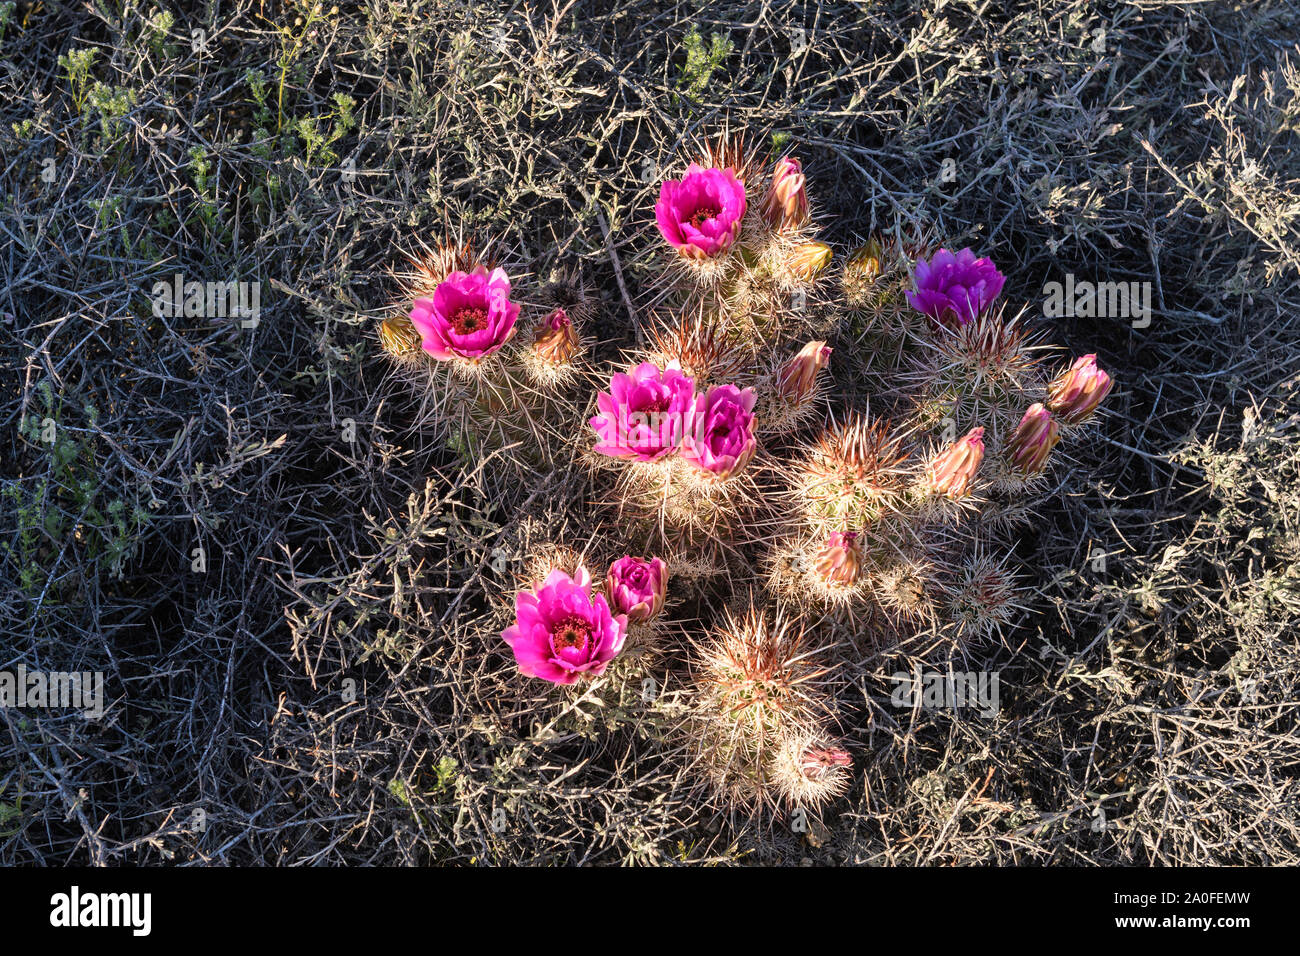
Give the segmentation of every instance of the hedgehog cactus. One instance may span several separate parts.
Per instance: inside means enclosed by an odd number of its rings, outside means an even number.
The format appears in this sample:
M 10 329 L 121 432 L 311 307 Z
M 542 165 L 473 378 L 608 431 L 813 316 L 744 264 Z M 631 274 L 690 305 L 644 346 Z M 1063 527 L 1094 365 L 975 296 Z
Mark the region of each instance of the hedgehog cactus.
M 551 283 L 538 298 L 553 302 L 563 299 L 570 307 L 555 306 L 545 316 L 527 308 L 518 295 L 519 270 L 499 263 L 489 250 L 477 250 L 473 243 L 447 239 L 412 260 L 410 270 L 401 277 L 405 301 L 379 323 L 378 338 L 396 376 L 415 389 L 420 403 L 415 426 L 457 450 L 467 465 L 494 448 L 522 468 L 555 467 L 554 449 L 545 433 L 581 414 L 570 388 L 578 376 L 583 348 L 575 314 L 590 315 L 592 302 L 570 273 Z
M 770 773 L 771 786 L 787 806 L 817 809 L 848 790 L 852 758 L 846 750 L 825 744 L 815 735 L 799 734 L 782 741 L 773 756 Z
M 509 436 L 542 443 L 558 470 L 564 453 L 587 466 L 593 502 L 584 531 L 610 564 L 600 594 L 578 560 L 538 555 L 515 601 L 516 618 L 503 635 L 523 673 L 566 686 L 611 679 L 607 666 L 642 633 L 654 633 L 662 667 L 688 673 L 688 705 L 680 727 L 700 783 L 726 809 L 820 808 L 848 787 L 852 757 L 836 737 L 858 717 L 831 677 L 839 663 L 924 648 L 924 654 L 971 648 L 1001 634 L 1021 608 L 1021 590 L 1000 534 L 1031 513 L 1063 441 L 1093 415 L 1114 384 L 1089 354 L 1049 379 L 1039 336 L 1001 303 L 1006 280 L 989 258 L 902 236 L 872 238 L 833 268 L 834 251 L 818 238 L 805 167 L 791 155 L 766 164 L 737 137 L 713 143 L 659 188 L 651 242 L 658 254 L 641 346 L 584 371 L 580 329 L 596 302 L 567 271 L 532 295 L 519 295 L 510 271 L 451 243 L 423 259 L 408 287 L 408 314 L 383 320 L 378 336 L 398 368 L 449 366 L 430 388 L 478 422 L 527 422 Z
M 696 642 L 694 668 L 696 704 L 688 724 L 689 742 L 718 805 L 725 810 L 753 812 L 776 801 L 773 766 L 785 742 L 820 736 L 833 716 L 828 678 L 831 670 L 820 659 L 816 649 L 808 646 L 806 625 L 778 609 L 772 612 L 750 606 L 740 613 L 727 609 L 715 631 Z
M 410 314 L 412 324 L 420 335 L 423 349 L 437 360 L 454 362 L 460 369 L 477 369 L 481 362 L 498 351 L 513 337 L 520 306 L 510 301 L 511 284 L 504 270 L 498 267 L 489 274 L 485 266 L 480 266 L 472 272 L 452 271 L 438 284 L 431 298 L 416 299 Z
M 824 392 L 824 377 L 820 374 L 829 362 L 833 350 L 824 341 L 816 340 L 807 343 L 802 349 L 780 367 L 768 384 L 770 394 L 760 428 L 763 432 L 780 435 L 788 434 L 807 422 L 815 415 L 816 401 Z

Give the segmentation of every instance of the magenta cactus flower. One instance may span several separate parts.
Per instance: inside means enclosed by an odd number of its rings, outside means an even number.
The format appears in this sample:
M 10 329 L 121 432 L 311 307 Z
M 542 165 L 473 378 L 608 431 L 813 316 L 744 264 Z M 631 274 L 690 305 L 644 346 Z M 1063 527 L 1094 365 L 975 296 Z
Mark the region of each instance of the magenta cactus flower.
M 1077 424 L 1089 418 L 1109 393 L 1113 385 L 1111 377 L 1097 366 L 1095 353 L 1078 358 L 1072 366 L 1049 384 L 1047 406 L 1055 415 L 1068 424 Z
M 747 206 L 744 186 L 730 169 L 704 168 L 692 162 L 682 180 L 667 180 L 662 183 L 655 209 L 657 224 L 666 241 L 684 257 L 696 259 L 708 259 L 726 251 L 738 237 Z
M 742 470 L 753 457 L 756 447 L 754 406 L 756 397 L 752 389 L 740 389 L 733 384 L 712 386 L 697 403 L 691 425 L 682 443 L 681 456 L 687 462 L 719 479 L 725 479 Z
M 1005 278 L 988 258 L 977 258 L 968 247 L 955 254 L 942 248 L 928 262 L 923 259 L 917 260 L 914 277 L 916 290 L 906 292 L 908 303 L 915 309 L 930 317 L 933 322 L 951 328 L 964 326 L 972 322 L 994 302 L 1003 288 Z
M 645 461 L 657 460 L 676 450 L 683 438 L 694 406 L 694 380 L 682 372 L 678 363 L 673 360 L 662 370 L 652 362 L 643 363 L 626 372 L 612 375 L 609 392 L 597 395 L 598 415 L 589 420 L 599 439 L 594 450 L 607 456 Z
M 1007 458 L 1014 467 L 1027 477 L 1044 472 L 1049 454 L 1060 438 L 1059 426 L 1048 409 L 1042 403 L 1035 403 L 1029 407 L 1006 445 L 1005 451 Z
M 666 597 L 667 565 L 661 558 L 645 559 L 628 555 L 611 564 L 606 581 L 606 591 L 615 611 L 626 615 L 629 623 L 642 623 L 656 616 L 662 609 Z
M 552 570 L 536 591 L 522 591 L 516 597 L 516 624 L 502 631 L 502 637 L 511 648 L 521 673 L 559 684 L 572 684 L 582 676 L 599 676 L 622 648 L 626 638 L 627 615 L 612 613 L 604 596 L 590 593 L 590 574 L 580 566 L 573 577 L 560 570 Z
M 496 352 L 513 336 L 520 306 L 509 301 L 511 286 L 505 271 L 499 268 L 490 274 L 481 266 L 473 272 L 451 272 L 435 289 L 432 299 L 417 299 L 410 313 L 411 322 L 420 335 L 424 351 L 439 360 L 457 359 L 475 363 Z
M 801 760 L 801 769 L 804 775 L 811 780 L 820 780 L 832 772 L 834 768 L 851 766 L 852 762 L 851 756 L 845 750 L 838 748 L 820 748 L 812 747 L 804 751 Z

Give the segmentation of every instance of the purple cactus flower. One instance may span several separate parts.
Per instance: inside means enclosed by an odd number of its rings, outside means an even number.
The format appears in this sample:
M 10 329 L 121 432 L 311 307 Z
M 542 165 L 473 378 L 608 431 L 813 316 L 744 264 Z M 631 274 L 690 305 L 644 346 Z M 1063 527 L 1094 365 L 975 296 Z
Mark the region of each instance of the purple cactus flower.
M 641 623 L 655 617 L 662 608 L 666 597 L 667 565 L 661 558 L 646 559 L 632 556 L 626 556 L 611 564 L 606 581 L 606 591 L 615 610 L 626 615 L 630 623 Z
M 907 300 L 914 309 L 927 315 L 937 324 L 952 328 L 968 325 L 990 307 L 1002 290 L 1005 279 L 989 258 L 977 258 L 968 247 L 955 254 L 945 249 L 939 249 L 928 263 L 923 259 L 917 260 L 914 277 L 916 290 L 907 292 Z
M 743 469 L 753 457 L 756 449 L 754 405 L 757 399 L 752 389 L 740 389 L 733 384 L 712 386 L 703 398 L 697 401 L 691 426 L 683 441 L 681 455 L 684 460 L 719 479 L 724 479 Z

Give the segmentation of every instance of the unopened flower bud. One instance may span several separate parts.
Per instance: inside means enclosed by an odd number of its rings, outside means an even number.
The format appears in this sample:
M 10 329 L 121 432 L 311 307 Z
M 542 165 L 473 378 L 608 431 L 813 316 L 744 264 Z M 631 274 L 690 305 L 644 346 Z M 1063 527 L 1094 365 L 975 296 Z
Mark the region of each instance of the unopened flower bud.
M 421 338 L 408 316 L 401 314 L 394 314 L 384 319 L 379 326 L 379 336 L 382 347 L 390 354 L 396 356 L 403 356 L 418 352 L 421 348 Z
M 883 270 L 883 250 L 880 241 L 874 238 L 850 254 L 844 266 L 846 279 L 856 283 L 867 284 L 874 282 L 880 275 Z
M 542 320 L 535 337 L 533 346 L 538 356 L 545 361 L 555 365 L 565 365 L 572 357 L 578 346 L 578 337 L 568 316 L 562 308 L 557 308 Z
M 805 281 L 810 281 L 829 265 L 833 255 L 833 249 L 823 242 L 808 242 L 796 246 L 792 252 L 788 261 L 789 269 L 795 278 Z
M 969 493 L 970 485 L 982 462 L 985 450 L 982 438 L 984 430 L 981 426 L 972 429 L 963 437 L 952 443 L 932 460 L 929 466 L 929 481 L 931 489 L 936 493 L 956 499 L 964 497 Z
M 1051 382 L 1048 387 L 1047 407 L 1063 421 L 1069 424 L 1077 424 L 1089 418 L 1109 393 L 1113 384 L 1111 377 L 1097 366 L 1095 353 L 1078 358 L 1070 368 Z
M 784 158 L 775 165 L 771 183 L 763 204 L 764 219 L 776 230 L 797 229 L 807 223 L 809 212 L 805 178 L 799 160 L 794 158 Z
M 607 575 L 606 592 L 615 613 L 626 613 L 629 623 L 639 623 L 650 620 L 662 610 L 666 596 L 667 574 L 667 564 L 660 558 L 645 559 L 626 555 L 612 564 Z
M 856 583 L 859 577 L 861 561 L 856 532 L 836 532 L 831 534 L 816 558 L 815 567 L 817 572 L 826 584 L 835 587 L 850 587 Z
M 805 400 L 811 393 L 816 383 L 817 375 L 828 362 L 832 351 L 824 341 L 811 341 L 783 366 L 778 376 L 777 391 L 784 398 L 797 405 Z
M 837 767 L 851 766 L 851 756 L 846 751 L 836 748 L 810 748 L 803 753 L 800 765 L 803 773 L 809 780 L 819 780 Z
M 1035 403 L 1025 413 L 1006 446 L 1006 457 L 1014 467 L 1027 477 L 1043 473 L 1050 452 L 1059 439 L 1059 426 L 1050 413 L 1041 403 Z

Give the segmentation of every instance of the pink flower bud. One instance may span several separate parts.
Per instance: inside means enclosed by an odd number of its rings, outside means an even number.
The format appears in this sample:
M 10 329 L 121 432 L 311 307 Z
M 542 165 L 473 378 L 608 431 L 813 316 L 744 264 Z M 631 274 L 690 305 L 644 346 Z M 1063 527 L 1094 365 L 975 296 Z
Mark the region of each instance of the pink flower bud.
M 1027 476 L 1043 473 L 1050 452 L 1059 439 L 1059 426 L 1050 413 L 1041 403 L 1035 403 L 1027 410 L 1006 446 L 1006 456 L 1013 466 Z
M 782 368 L 778 376 L 777 391 L 784 398 L 795 404 L 799 404 L 810 395 L 814 387 L 818 373 L 828 362 L 832 351 L 824 341 L 810 341 Z
M 967 495 L 972 481 L 983 460 L 985 449 L 982 439 L 984 431 L 983 427 L 972 428 L 964 437 L 952 443 L 943 451 L 934 457 L 929 466 L 930 487 L 935 493 L 958 499 Z
M 858 581 L 861 561 L 856 532 L 835 532 L 830 535 L 826 543 L 816 558 L 815 567 L 821 578 L 831 587 L 850 587 Z
M 810 748 L 804 752 L 801 761 L 801 770 L 807 778 L 814 781 L 823 777 L 835 767 L 851 766 L 851 757 L 846 751 L 836 748 Z
M 807 223 L 809 212 L 806 184 L 800 161 L 794 158 L 786 158 L 779 161 L 775 166 L 771 183 L 763 205 L 763 217 L 773 228 L 779 230 L 796 229 Z
M 535 337 L 533 347 L 538 356 L 545 361 L 555 365 L 564 365 L 570 360 L 577 348 L 578 342 L 577 334 L 566 312 L 561 308 L 557 308 L 542 320 Z
M 1078 358 L 1072 366 L 1049 384 L 1047 407 L 1067 424 L 1077 424 L 1089 418 L 1111 390 L 1113 383 L 1109 375 L 1097 366 L 1095 353 Z
M 626 555 L 611 565 L 606 580 L 606 590 L 615 613 L 626 613 L 629 623 L 639 623 L 647 621 L 656 616 L 662 609 L 666 597 L 667 567 L 664 561 L 658 558 L 646 559 Z

